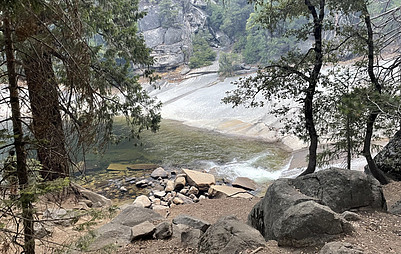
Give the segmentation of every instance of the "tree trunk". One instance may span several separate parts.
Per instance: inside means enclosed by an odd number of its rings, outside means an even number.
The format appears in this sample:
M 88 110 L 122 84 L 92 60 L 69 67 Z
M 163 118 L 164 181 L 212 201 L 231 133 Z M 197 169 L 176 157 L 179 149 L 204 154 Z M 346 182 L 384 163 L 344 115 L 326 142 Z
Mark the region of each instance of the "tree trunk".
M 69 176 L 68 156 L 65 146 L 65 139 L 59 105 L 58 96 L 58 87 L 55 80 L 51 57 L 40 45 L 35 45 L 31 51 L 32 55 L 30 58 L 25 58 L 23 62 L 27 81 L 30 102 L 33 120 L 32 128 L 36 141 L 38 158 L 42 165 L 41 174 L 44 180 L 53 180 L 61 177 L 65 177 Z
M 313 114 L 313 100 L 321 69 L 323 64 L 322 33 L 322 25 L 324 17 L 324 11 L 325 1 L 321 0 L 319 6 L 319 13 L 317 13 L 316 9 L 309 0 L 304 1 L 313 17 L 314 27 L 313 31 L 315 44 L 314 50 L 315 56 L 314 67 L 310 78 L 308 82 L 309 84 L 304 102 L 304 114 L 305 118 L 306 128 L 308 132 L 310 141 L 309 152 L 309 156 L 307 169 L 300 176 L 315 172 L 317 161 L 317 155 L 318 137 L 315 126 Z
M 367 161 L 370 171 L 375 178 L 382 184 L 388 184 L 389 182 L 382 171 L 379 170 L 375 162 L 372 157 L 370 149 L 371 147 L 371 141 L 373 133 L 374 124 L 378 116 L 378 110 L 372 109 L 368 118 L 366 125 L 366 131 L 364 141 L 363 154 Z M 368 48 L 368 71 L 369 77 L 374 88 L 377 93 L 381 94 L 382 90 L 382 87 L 377 78 L 374 72 L 374 48 L 373 31 L 370 17 L 366 4 L 362 13 L 364 14 L 365 18 L 365 23 L 368 33 L 368 37 L 366 41 Z
M 5 13 L 3 21 L 5 45 L 5 49 L 7 65 L 9 88 L 12 117 L 14 140 L 14 144 L 16 152 L 17 162 L 17 176 L 20 188 L 21 197 L 20 200 L 22 208 L 22 214 L 24 230 L 24 253 L 29 254 L 35 254 L 35 243 L 33 235 L 34 230 L 33 225 L 33 209 L 30 196 L 23 191 L 27 187 L 28 181 L 28 173 L 26 161 L 26 152 L 25 148 L 22 124 L 18 89 L 16 69 L 15 64 L 14 49 L 13 45 L 11 24 L 8 18 L 8 13 Z

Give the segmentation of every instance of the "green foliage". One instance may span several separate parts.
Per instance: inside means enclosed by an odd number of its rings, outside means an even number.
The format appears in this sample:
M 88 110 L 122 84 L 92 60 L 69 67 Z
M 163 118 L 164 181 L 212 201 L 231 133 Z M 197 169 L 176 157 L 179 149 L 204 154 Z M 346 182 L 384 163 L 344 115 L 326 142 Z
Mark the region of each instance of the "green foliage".
M 193 52 L 190 58 L 190 61 L 189 66 L 191 69 L 211 65 L 212 63 L 215 59 L 216 58 L 216 54 L 208 44 L 207 40 L 206 39 L 208 35 L 207 33 L 203 32 L 198 32 L 194 37 L 192 41 L 193 48 Z
M 220 54 L 219 63 L 219 74 L 223 76 L 233 76 L 235 72 L 236 71 L 242 68 L 240 67 L 241 61 L 241 56 L 237 54 L 233 53 L 222 53 Z
M 236 41 L 245 36 L 246 28 L 246 21 L 251 13 L 253 12 L 253 6 L 242 0 L 234 0 L 228 2 L 224 4 L 216 4 L 212 3 L 208 5 L 207 10 L 206 10 L 209 15 L 209 21 L 212 28 L 216 31 L 220 30 L 230 37 L 231 40 Z
M 160 11 L 160 15 L 162 27 L 166 28 L 178 26 L 180 25 L 177 20 L 177 18 L 179 11 L 179 7 L 175 4 L 174 4 L 172 0 L 162 0 L 159 4 Z

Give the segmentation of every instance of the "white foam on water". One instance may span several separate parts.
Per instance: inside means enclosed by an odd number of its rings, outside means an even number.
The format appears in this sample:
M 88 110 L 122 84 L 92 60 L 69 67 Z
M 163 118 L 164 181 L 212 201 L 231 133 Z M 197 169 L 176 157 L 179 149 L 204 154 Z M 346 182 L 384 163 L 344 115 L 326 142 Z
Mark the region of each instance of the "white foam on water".
M 288 170 L 291 160 L 282 168 L 278 170 L 274 170 L 258 166 L 254 166 L 255 163 L 267 154 L 262 155 L 258 155 L 248 160 L 243 161 L 239 161 L 236 159 L 234 159 L 230 162 L 222 164 L 215 163 L 210 161 L 204 162 L 207 166 L 205 171 L 211 171 L 216 172 L 216 174 L 228 180 L 233 181 L 238 177 L 246 177 L 251 179 L 258 183 L 263 183 L 269 181 L 275 180 L 281 177 L 284 171 Z

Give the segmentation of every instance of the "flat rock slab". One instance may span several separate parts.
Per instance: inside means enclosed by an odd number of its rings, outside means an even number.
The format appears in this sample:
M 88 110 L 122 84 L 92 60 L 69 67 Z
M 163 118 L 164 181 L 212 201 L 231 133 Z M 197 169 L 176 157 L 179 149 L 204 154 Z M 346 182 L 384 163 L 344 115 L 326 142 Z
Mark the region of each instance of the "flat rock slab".
M 251 198 L 254 196 L 250 194 L 245 190 L 241 188 L 239 188 L 228 186 L 227 186 L 214 185 L 210 187 L 208 193 L 210 197 L 217 198 L 233 197 L 242 198 Z
M 210 223 L 200 219 L 195 218 L 185 215 L 180 215 L 173 219 L 173 223 L 176 224 L 181 224 L 186 225 L 192 228 L 198 229 L 204 232 L 209 228 L 211 224 Z
M 183 169 L 183 171 L 186 175 L 186 179 L 189 185 L 194 186 L 196 186 L 199 190 L 203 191 L 208 190 L 210 186 L 215 184 L 216 183 L 214 175 L 210 174 L 187 169 Z
M 253 191 L 257 189 L 257 185 L 253 180 L 246 177 L 237 177 L 232 184 L 235 187 L 243 188 L 244 189 Z
M 148 239 L 152 238 L 153 234 L 154 233 L 156 229 L 155 225 L 148 221 L 146 221 L 144 222 L 139 224 L 132 227 L 131 230 L 131 241 L 137 240 L 140 239 Z

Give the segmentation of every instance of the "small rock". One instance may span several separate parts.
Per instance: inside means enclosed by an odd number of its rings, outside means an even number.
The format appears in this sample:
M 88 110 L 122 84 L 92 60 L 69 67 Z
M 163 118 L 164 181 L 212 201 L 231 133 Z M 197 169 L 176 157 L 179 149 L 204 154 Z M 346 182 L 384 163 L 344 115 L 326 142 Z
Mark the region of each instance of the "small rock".
M 194 203 L 192 199 L 180 193 L 177 193 L 177 197 L 184 201 L 184 204 L 190 204 Z
M 160 205 L 161 204 L 161 200 L 157 198 L 153 200 L 152 203 L 156 205 Z
M 35 222 L 34 227 L 34 234 L 35 238 L 40 239 L 46 236 L 48 236 L 52 235 L 53 231 L 53 228 L 45 225 L 42 223 Z
M 342 213 L 341 216 L 343 218 L 347 221 L 360 221 L 361 219 L 361 217 L 356 213 L 348 211 L 346 211 Z
M 169 179 L 166 183 L 165 187 L 165 191 L 168 192 L 170 192 L 174 190 L 174 182 L 170 180 Z
M 147 221 L 146 221 L 132 227 L 131 230 L 131 241 L 133 241 L 139 239 L 147 239 L 152 237 L 154 232 L 155 232 L 156 228 L 151 222 Z
M 160 167 L 156 169 L 151 173 L 151 177 L 155 179 L 162 178 L 166 178 L 168 177 L 168 173 L 161 167 Z
M 128 191 L 126 187 L 122 186 L 120 189 L 121 192 L 127 192 Z
M 149 184 L 149 180 L 145 179 L 141 180 L 135 183 L 135 185 L 139 188 L 143 188 L 148 186 Z
M 159 205 L 153 204 L 152 207 L 153 210 L 158 211 L 163 211 L 169 209 L 169 207 L 164 205 Z
M 144 195 L 140 195 L 142 196 L 138 196 L 135 200 L 132 205 L 136 207 L 147 208 L 149 208 L 152 204 L 151 200 L 146 196 Z
M 93 202 L 91 200 L 85 199 L 80 199 L 79 202 L 81 202 L 85 203 L 88 207 L 92 207 L 93 206 Z
M 177 205 L 184 204 L 184 202 L 181 198 L 177 197 L 175 197 L 172 201 L 173 203 Z
M 205 200 L 206 198 L 206 196 L 204 195 L 200 195 L 199 198 L 199 200 Z
M 181 189 L 179 193 L 184 194 L 182 195 L 187 195 L 189 190 L 188 188 L 185 188 Z
M 174 190 L 181 190 L 183 187 L 184 189 L 184 187 L 186 183 L 186 178 L 182 176 L 177 176 L 174 182 Z
M 160 198 L 164 197 L 166 194 L 166 192 L 164 191 L 157 191 L 153 193 L 155 197 Z
M 198 195 L 199 194 L 199 190 L 194 186 L 191 186 L 187 194 L 189 195 L 193 194 L 194 195 Z
M 190 198 L 193 200 L 197 198 L 194 194 L 190 194 L 189 197 Z
M 166 239 L 172 236 L 173 232 L 172 223 L 166 222 L 161 222 L 161 223 L 157 225 L 153 236 L 156 239 Z

